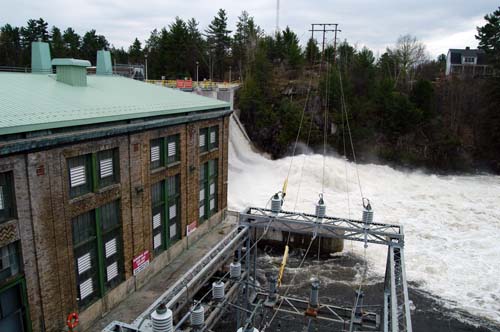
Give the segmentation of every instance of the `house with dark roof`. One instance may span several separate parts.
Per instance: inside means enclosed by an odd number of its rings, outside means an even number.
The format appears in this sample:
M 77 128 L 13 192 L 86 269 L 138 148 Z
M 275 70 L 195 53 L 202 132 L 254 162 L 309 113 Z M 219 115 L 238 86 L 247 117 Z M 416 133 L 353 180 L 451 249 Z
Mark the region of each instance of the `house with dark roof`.
M 465 49 L 449 49 L 446 60 L 446 76 L 463 76 L 467 77 L 488 76 L 493 74 L 493 69 L 487 62 L 487 57 L 483 49 L 470 49 L 470 47 L 466 47 Z
M 65 328 L 67 315 L 78 312 L 81 331 L 144 284 L 183 251 L 193 241 L 222 220 L 227 206 L 228 140 L 230 105 L 221 101 L 113 75 L 109 51 L 98 51 L 96 75 L 86 73 L 91 62 L 74 59 L 51 59 L 48 43 L 36 42 L 32 45 L 32 73 L 0 73 L 0 331 L 32 332 L 45 331 L 61 331 Z

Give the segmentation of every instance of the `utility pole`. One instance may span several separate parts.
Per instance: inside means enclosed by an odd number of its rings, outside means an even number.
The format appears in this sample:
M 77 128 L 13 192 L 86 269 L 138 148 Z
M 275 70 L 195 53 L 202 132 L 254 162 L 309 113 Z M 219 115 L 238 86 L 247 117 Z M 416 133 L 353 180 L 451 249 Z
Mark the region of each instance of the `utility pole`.
M 314 41 L 314 32 L 322 32 L 322 48 L 321 61 L 321 65 L 323 64 L 325 47 L 326 41 L 326 33 L 329 32 L 334 32 L 335 34 L 334 47 L 334 62 L 335 64 L 336 48 L 336 43 L 337 33 L 342 31 L 337 28 L 339 24 L 335 23 L 314 23 L 316 24 L 311 24 L 311 29 L 312 35 L 311 37 Z M 332 29 L 327 29 L 327 27 L 333 27 L 331 26 L 335 27 Z M 315 29 L 316 26 L 321 28 Z
M 280 0 L 277 0 L 276 15 L 276 33 L 279 33 L 280 30 L 279 25 L 279 20 L 280 4 Z

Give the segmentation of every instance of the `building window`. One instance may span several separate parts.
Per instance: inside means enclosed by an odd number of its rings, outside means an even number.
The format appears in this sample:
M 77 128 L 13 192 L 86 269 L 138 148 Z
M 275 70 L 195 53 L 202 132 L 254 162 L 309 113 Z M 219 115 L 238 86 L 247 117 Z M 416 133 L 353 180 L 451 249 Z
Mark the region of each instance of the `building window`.
M 104 295 L 109 290 L 117 286 L 124 278 L 121 228 L 120 207 L 119 201 L 115 201 L 80 215 L 73 219 L 72 223 L 73 241 L 78 297 L 78 303 L 81 308 L 85 307 Z
M 200 152 L 204 152 L 215 149 L 218 147 L 218 126 L 211 126 L 213 127 L 208 127 L 200 129 L 199 136 L 199 146 Z
M 119 182 L 119 164 L 118 149 L 109 150 L 101 151 L 97 153 L 97 176 L 99 188 L 103 188 L 108 186 Z
M 218 159 L 214 159 L 207 162 L 201 165 L 200 169 L 199 184 L 199 220 L 201 223 L 209 218 L 217 212 L 218 204 L 218 190 L 217 186 L 218 166 Z
M 68 159 L 69 180 L 70 188 L 70 197 L 76 197 L 85 194 L 92 191 L 92 178 L 91 155 L 89 154 Z
M 94 192 L 100 189 L 119 182 L 119 160 L 118 149 L 112 149 L 90 154 L 83 155 L 76 157 L 68 158 L 68 166 L 70 193 L 70 197 L 77 197 L 90 192 Z
M 151 188 L 153 240 L 153 249 L 156 254 L 166 249 L 181 238 L 180 200 L 180 176 L 177 174 L 157 183 L 153 184 Z
M 464 60 L 465 63 L 470 63 L 468 64 L 472 63 L 472 65 L 475 61 L 475 58 L 473 57 L 465 57 Z
M 12 219 L 16 217 L 16 213 L 15 196 L 13 180 L 13 172 L 7 172 L 5 173 L 0 173 L 0 224 L 8 220 Z
M 176 163 L 180 161 L 180 134 L 175 134 L 167 137 L 156 139 L 150 141 L 150 168 L 155 169 L 163 166 L 167 166 Z
M 20 256 L 18 246 L 18 242 L 15 242 L 0 248 L 0 284 L 14 276 L 18 275 L 22 271 L 19 264 L 20 260 Z

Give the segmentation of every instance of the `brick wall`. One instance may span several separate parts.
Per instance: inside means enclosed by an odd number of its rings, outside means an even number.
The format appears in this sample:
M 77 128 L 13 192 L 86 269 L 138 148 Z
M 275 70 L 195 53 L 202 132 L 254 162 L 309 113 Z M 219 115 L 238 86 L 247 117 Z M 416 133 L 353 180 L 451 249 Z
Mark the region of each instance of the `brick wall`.
M 77 288 L 73 252 L 71 223 L 74 217 L 117 199 L 121 199 L 121 212 L 124 262 L 126 282 L 107 293 L 104 298 L 91 305 L 80 314 L 84 325 L 102 315 L 134 289 L 132 265 L 132 259 L 145 250 L 152 252 L 151 184 L 175 174 L 180 174 L 182 238 L 186 237 L 186 224 L 198 220 L 199 165 L 207 160 L 217 158 L 219 162 L 218 187 L 218 210 L 226 209 L 227 203 L 227 166 L 229 117 L 217 119 L 163 128 L 129 135 L 121 136 L 31 153 L 25 156 L 5 158 L 0 159 L 0 170 L 14 170 L 19 220 L 0 225 L 0 237 L 5 226 L 14 227 L 17 235 L 14 240 L 21 238 L 31 316 L 34 331 L 58 331 L 64 328 L 66 316 L 73 311 L 79 311 L 77 303 Z M 67 158 L 118 147 L 120 159 L 120 183 L 76 198 L 70 198 L 67 162 Z M 174 166 L 152 171 L 149 164 L 151 139 L 168 136 L 179 133 L 181 150 L 180 163 Z M 198 149 L 198 129 L 219 124 L 219 149 L 200 155 Z M 165 265 L 170 260 L 160 259 Z M 156 264 L 155 271 L 162 267 Z
M 25 275 L 29 306 L 29 312 L 33 327 L 35 331 L 41 330 L 43 325 L 41 307 L 40 291 L 38 280 L 38 271 L 36 257 L 36 249 L 34 245 L 33 234 L 33 226 L 31 218 L 31 209 L 29 197 L 29 192 L 26 174 L 26 161 L 24 156 L 15 156 L 0 159 L 0 172 L 7 172 L 12 171 L 14 179 L 15 196 L 17 211 L 17 218 L 6 222 L 0 225 L 0 248 L 13 242 L 20 241 L 21 261 Z

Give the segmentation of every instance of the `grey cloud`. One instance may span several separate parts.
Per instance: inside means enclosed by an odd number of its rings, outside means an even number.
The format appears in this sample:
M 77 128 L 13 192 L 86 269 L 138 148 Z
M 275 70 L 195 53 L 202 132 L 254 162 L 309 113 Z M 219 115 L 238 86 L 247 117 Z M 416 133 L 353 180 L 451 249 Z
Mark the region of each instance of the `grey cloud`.
M 451 43 L 474 43 L 475 22 L 485 14 L 491 12 L 498 7 L 498 0 L 422 0 L 418 1 L 394 0 L 309 1 L 305 0 L 281 0 L 280 24 L 282 28 L 288 25 L 295 30 L 304 44 L 310 34 L 308 30 L 313 22 L 337 22 L 342 30 L 338 37 L 342 40 L 347 39 L 350 43 L 371 48 L 377 53 L 383 52 L 385 48 L 393 43 L 399 35 L 409 33 L 431 44 L 433 56 L 445 52 Z M 81 34 L 93 28 L 107 37 L 110 42 L 116 46 L 128 47 L 136 36 L 143 41 L 148 38 L 150 32 L 155 28 L 159 29 L 170 24 L 176 16 L 186 19 L 194 17 L 200 22 L 200 28 L 204 30 L 220 7 L 228 12 L 231 31 L 242 10 L 247 10 L 268 34 L 275 30 L 275 14 L 276 2 L 267 0 L 240 1 L 234 0 L 207 1 L 193 0 L 150 0 L 134 1 L 112 0 L 92 0 L 69 2 L 61 0 L 30 1 L 22 0 L 2 4 L 0 15 L 0 24 L 9 23 L 20 26 L 25 24 L 28 19 L 42 17 L 52 24 L 64 29 L 70 25 Z M 467 40 L 451 37 L 460 34 L 467 36 Z M 452 44 L 456 47 L 466 46 Z

